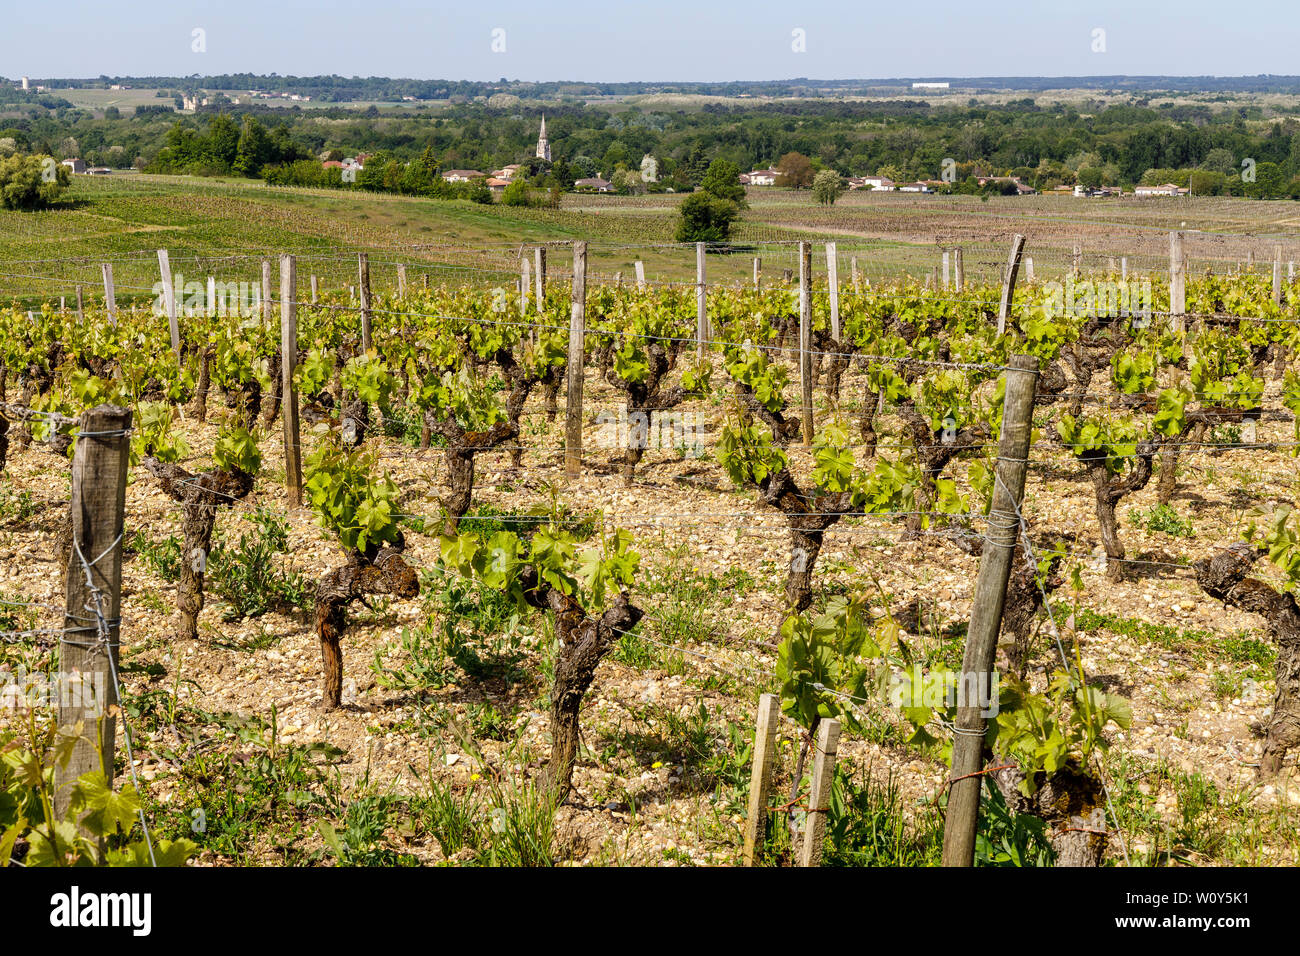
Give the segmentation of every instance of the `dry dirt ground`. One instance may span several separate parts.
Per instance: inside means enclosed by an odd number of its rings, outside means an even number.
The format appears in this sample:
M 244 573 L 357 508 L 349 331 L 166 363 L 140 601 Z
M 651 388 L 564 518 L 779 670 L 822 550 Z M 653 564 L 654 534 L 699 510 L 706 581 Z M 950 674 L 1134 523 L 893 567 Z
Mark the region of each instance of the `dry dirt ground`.
M 783 518 L 732 487 L 711 453 L 714 430 L 729 406 L 725 388 L 688 409 L 707 419 L 703 457 L 652 449 L 630 488 L 607 463 L 619 450 L 599 446 L 598 413 L 618 409 L 616 394 L 591 371 L 587 383 L 586 469 L 578 481 L 563 481 L 563 413 L 549 424 L 535 401 L 527 411 L 525 470 L 513 475 L 506 453 L 481 455 L 474 504 L 505 512 L 561 503 L 574 513 L 601 512 L 607 527 L 629 527 L 644 565 L 638 601 L 650 614 L 641 640 L 602 662 L 583 712 L 584 743 L 573 796 L 556 814 L 556 859 L 575 864 L 729 864 L 738 861 L 743 807 L 734 785 L 737 745 L 751 739 L 757 693 L 774 688 L 774 648 L 787 550 Z M 1155 502 L 1155 483 L 1121 504 L 1122 533 L 1130 556 L 1149 560 L 1125 583 L 1109 584 L 1092 555 L 1099 542 L 1089 486 L 1058 446 L 1038 438 L 1024 508 L 1036 539 L 1062 539 L 1082 568 L 1079 615 L 1065 586 L 1054 597 L 1058 620 L 1075 622 L 1082 663 L 1089 678 L 1131 697 L 1134 720 L 1129 731 L 1113 731 L 1105 768 L 1126 841 L 1110 843 L 1112 861 L 1300 864 L 1300 784 L 1292 756 L 1278 779 L 1257 782 L 1258 729 L 1272 698 L 1272 670 L 1261 622 L 1204 598 L 1184 564 L 1235 538 L 1246 508 L 1296 500 L 1295 461 L 1283 452 L 1244 450 L 1187 461 L 1173 507 L 1192 528 L 1191 537 L 1142 530 L 1131 519 Z M 479 654 L 516 662 L 477 680 L 461 670 L 426 688 L 385 686 L 379 675 L 411 664 L 401 632 L 441 623 L 440 585 L 427 579 L 421 598 L 354 608 L 345 638 L 345 707 L 320 710 L 320 653 L 307 615 L 300 611 L 226 621 L 211 595 L 195 642 L 174 638 L 173 590 L 139 554 L 127 553 L 123 589 L 123 679 L 130 699 L 160 701 L 132 724 L 137 772 L 158 832 L 184 833 L 197 799 L 180 768 L 201 755 L 230 751 L 241 764 L 273 749 L 327 743 L 341 750 L 329 772 L 344 801 L 362 793 L 419 796 L 436 780 L 464 796 L 517 785 L 548 753 L 545 670 L 549 631 L 533 619 Z M 867 591 L 894 609 L 919 598 L 924 613 L 909 639 L 936 661 L 958 662 L 978 563 L 933 537 L 904 542 L 900 525 L 888 519 L 850 519 L 829 530 L 816 579 L 826 592 Z M 8 504 L 0 531 L 0 597 L 61 605 L 63 592 L 51 533 L 67 495 L 66 462 L 36 445 L 11 457 L 4 480 L 6 503 L 27 491 L 35 513 L 17 520 Z M 940 793 L 946 769 L 937 757 L 905 746 L 899 715 L 873 702 L 867 739 L 845 735 L 840 761 L 900 788 L 908 815 L 926 810 Z M 277 566 L 314 580 L 341 560 L 308 508 L 287 511 L 278 423 L 262 443 L 265 465 L 252 498 L 219 514 L 217 531 L 229 542 L 247 530 L 255 506 L 288 513 L 289 545 Z M 441 451 L 372 438 L 403 494 L 406 512 L 435 518 L 443 470 Z M 181 532 L 178 509 L 139 469 L 128 486 L 126 538 L 157 542 Z M 290 835 L 273 827 L 234 857 L 204 850 L 200 863 L 302 861 L 323 846 L 311 820 Z M 394 824 L 384 832 L 389 844 L 427 864 L 445 858 L 428 830 Z M 214 391 L 208 425 L 183 424 L 200 469 L 225 411 Z M 438 564 L 437 520 L 426 534 L 407 528 L 409 561 L 423 570 Z M 783 720 L 780 794 L 788 789 L 797 728 Z M 240 735 L 240 717 L 273 720 L 277 737 Z M 1290 421 L 1264 421 L 1258 440 L 1291 441 Z M 1050 669 L 1054 653 L 1043 636 L 1035 666 Z M 845 399 L 862 393 L 856 371 L 845 383 Z M 1265 408 L 1278 408 L 1276 383 L 1270 383 Z M 796 473 L 807 474 L 808 458 L 795 451 Z M 58 623 L 52 612 L 41 612 L 38 627 Z

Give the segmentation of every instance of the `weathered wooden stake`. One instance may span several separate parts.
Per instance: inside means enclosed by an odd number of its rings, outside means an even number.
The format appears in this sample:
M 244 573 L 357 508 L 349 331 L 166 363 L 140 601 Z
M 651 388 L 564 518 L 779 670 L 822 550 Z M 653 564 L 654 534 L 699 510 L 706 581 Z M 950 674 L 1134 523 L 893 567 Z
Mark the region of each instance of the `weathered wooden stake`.
M 753 289 L 758 292 L 761 288 L 761 257 L 753 257 L 752 270 L 752 279 Z
M 567 478 L 577 478 L 581 472 L 582 448 L 582 416 L 585 339 L 585 303 L 587 256 L 587 243 L 578 239 L 573 245 L 574 259 L 567 381 L 565 458 Z M 539 259 L 539 265 L 544 269 L 544 259 Z
M 941 288 L 946 292 L 950 286 L 950 269 L 951 265 L 950 260 L 951 256 L 949 250 L 943 250 L 941 256 Z
M 1025 236 L 1021 234 L 1014 234 L 1012 242 L 1012 246 L 1005 272 L 999 309 L 997 331 L 999 335 L 1004 334 L 1009 316 L 1019 269 L 1025 243 Z
M 405 298 L 407 290 L 407 281 L 406 266 L 403 264 L 397 264 L 397 273 L 398 293 L 399 297 Z
M 316 275 L 312 274 L 310 277 L 310 304 L 315 307 L 318 303 L 319 295 L 318 279 Z
M 207 316 L 212 317 L 218 315 L 218 308 L 216 292 L 216 282 L 215 277 L 211 275 L 207 277 L 205 307 L 205 312 Z
M 59 726 L 80 726 L 79 736 L 66 765 L 55 764 L 55 813 L 61 817 L 69 807 L 72 783 L 84 773 L 102 769 L 108 786 L 113 787 L 115 751 L 115 712 L 118 702 L 117 663 L 119 659 L 121 576 L 125 492 L 129 463 L 131 410 L 103 404 L 82 414 L 72 468 L 71 512 L 72 546 L 67 565 L 64 631 L 60 641 L 59 680 Z
M 520 257 L 520 317 L 526 317 L 531 296 L 531 265 L 528 257 Z
M 840 338 L 840 324 L 837 251 L 836 243 L 832 242 L 826 244 L 826 251 L 828 280 L 828 288 L 832 338 L 838 342 Z
M 167 249 L 158 249 L 157 254 L 163 291 L 163 298 L 168 320 L 171 343 L 174 352 L 179 362 L 181 355 L 181 349 L 176 297 Z
M 1183 331 L 1185 320 L 1185 281 L 1183 245 L 1183 234 L 1179 231 L 1172 231 L 1170 235 L 1170 311 L 1169 324 L 1172 331 Z
M 859 269 L 857 256 L 852 256 L 850 261 L 851 271 L 851 280 L 855 294 L 860 294 L 861 290 L 861 275 Z
M 703 363 L 706 349 L 706 343 L 709 337 L 707 309 L 706 244 L 698 241 L 695 245 L 697 278 L 696 285 L 697 311 L 697 361 Z
M 103 282 L 105 302 L 105 306 L 112 324 L 117 325 L 117 311 L 114 286 L 113 268 L 111 263 L 103 263 L 101 267 Z
M 1021 524 L 1019 516 L 1027 469 L 1038 362 L 1032 355 L 1014 355 L 1005 376 L 1005 402 L 993 496 L 985 547 L 981 557 L 962 665 L 942 859 L 943 866 L 973 866 L 982 776 L 985 719 L 996 688 L 993 679 L 996 649 L 1012 562 L 1016 559 Z
M 540 246 L 535 248 L 534 265 L 534 273 L 535 291 L 534 298 L 536 311 L 539 316 L 545 312 L 546 259 L 546 249 Z M 585 264 L 585 250 L 584 252 L 584 266 Z
M 840 721 L 833 719 L 823 719 L 820 725 L 812 773 L 805 827 L 800 856 L 800 867 L 815 867 L 820 865 L 834 774 L 834 769 L 841 730 Z
M 1121 281 L 1127 281 L 1128 267 L 1128 261 L 1127 257 L 1121 257 Z
M 1275 246 L 1274 253 L 1272 284 L 1272 300 L 1274 304 L 1281 304 L 1282 286 L 1282 248 L 1280 244 Z
M 634 262 L 636 285 L 637 289 L 644 289 L 646 284 L 644 262 L 639 259 Z
M 813 411 L 812 348 L 812 315 L 811 302 L 812 260 L 811 243 L 804 241 L 799 243 L 799 291 L 800 323 L 799 338 L 802 428 L 805 445 L 811 446 L 814 433 Z
M 78 325 L 84 324 L 84 292 L 82 284 L 76 284 L 76 296 Z
M 1072 251 L 1072 257 L 1071 274 L 1076 278 L 1080 275 L 1081 269 L 1081 263 L 1082 253 L 1080 245 L 1074 244 Z
M 961 247 L 956 247 L 953 249 L 954 265 L 954 279 L 955 291 L 961 293 L 964 289 L 964 274 L 963 251 Z
M 1026 256 L 1024 259 L 1025 273 L 1026 281 L 1030 283 L 1034 282 L 1034 261 L 1032 256 Z
M 779 721 L 779 697 L 774 694 L 761 694 L 758 706 L 746 825 L 744 833 L 743 864 L 752 867 L 763 841 L 765 820 L 767 812 L 767 800 L 776 750 L 776 740 Z
M 261 263 L 261 282 L 262 314 L 264 327 L 271 326 L 274 315 L 272 276 L 272 265 L 270 259 L 263 259 Z
M 370 353 L 372 342 L 372 326 L 371 303 L 370 274 L 368 259 L 368 255 L 363 252 L 358 254 L 358 265 L 359 273 L 358 284 L 360 292 L 361 320 L 361 345 L 363 353 Z
M 296 291 L 296 261 L 293 255 L 282 255 L 280 259 L 281 287 L 280 297 L 281 313 L 281 386 L 286 485 L 290 507 L 301 506 L 302 470 L 298 399 L 294 377 L 297 358 Z

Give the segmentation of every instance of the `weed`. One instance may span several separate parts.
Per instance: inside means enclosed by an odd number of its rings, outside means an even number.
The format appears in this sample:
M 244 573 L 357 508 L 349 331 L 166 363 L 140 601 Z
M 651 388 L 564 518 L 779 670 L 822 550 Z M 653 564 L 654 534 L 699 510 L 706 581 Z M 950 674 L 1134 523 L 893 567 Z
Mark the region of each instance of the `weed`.
M 1135 508 L 1129 512 L 1129 519 L 1131 524 L 1153 533 L 1162 533 L 1172 537 L 1194 537 L 1194 529 L 1190 520 L 1184 519 L 1168 504 L 1157 504 L 1143 512 Z
M 238 542 L 232 546 L 219 537 L 208 559 L 208 585 L 210 590 L 226 602 L 227 607 L 223 616 L 227 620 L 259 616 L 273 610 L 307 607 L 311 599 L 310 586 L 303 575 L 279 570 L 274 557 L 288 552 L 288 522 L 284 517 L 269 509 L 259 508 L 252 514 L 253 531 L 240 534 Z

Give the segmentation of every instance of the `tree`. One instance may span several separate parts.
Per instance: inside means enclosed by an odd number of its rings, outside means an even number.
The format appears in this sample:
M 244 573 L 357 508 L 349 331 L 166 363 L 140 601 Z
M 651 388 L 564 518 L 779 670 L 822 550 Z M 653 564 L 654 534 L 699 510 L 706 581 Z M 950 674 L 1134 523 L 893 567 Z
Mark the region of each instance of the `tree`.
M 844 184 L 838 173 L 830 170 L 824 170 L 817 173 L 812 183 L 812 193 L 817 202 L 823 205 L 833 205 L 844 188 Z
M 711 163 L 700 183 L 700 189 L 711 194 L 717 198 L 735 202 L 742 209 L 745 205 L 745 191 L 739 181 L 740 171 L 738 165 L 718 158 Z
M 249 177 L 257 176 L 261 168 L 270 158 L 271 151 L 269 138 L 265 129 L 255 117 L 246 117 L 238 142 L 233 170 L 237 174 Z
M 1104 174 L 1103 170 L 1099 167 L 1095 166 L 1086 166 L 1078 168 L 1077 179 L 1077 183 L 1082 186 L 1088 189 L 1094 189 L 1098 188 L 1103 184 Z
M 501 203 L 507 206 L 526 206 L 530 205 L 527 182 L 522 178 L 516 178 L 506 186 L 502 194 Z
M 70 184 L 70 175 L 67 167 L 58 164 L 49 156 L 15 154 L 0 161 L 0 208 L 29 211 L 49 207 Z
M 814 178 L 814 174 L 810 158 L 798 152 L 789 152 L 781 157 L 776 168 L 780 172 L 779 185 L 797 189 L 811 186 Z
M 722 243 L 728 239 L 732 223 L 738 214 L 738 209 L 733 202 L 718 199 L 707 192 L 699 191 L 688 196 L 681 205 L 681 218 L 674 238 L 679 242 L 701 242 Z
M 676 230 L 676 241 L 722 243 L 729 239 L 731 224 L 745 205 L 743 188 L 739 183 L 739 168 L 733 163 L 719 159 L 711 163 L 701 182 L 701 188 L 686 199 L 681 206 L 681 219 Z

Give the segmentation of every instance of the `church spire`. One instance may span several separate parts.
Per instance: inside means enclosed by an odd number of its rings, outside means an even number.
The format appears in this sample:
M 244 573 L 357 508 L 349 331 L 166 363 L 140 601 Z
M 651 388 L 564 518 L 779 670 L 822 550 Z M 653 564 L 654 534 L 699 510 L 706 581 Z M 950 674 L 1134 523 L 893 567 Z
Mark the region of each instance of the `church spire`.
M 551 152 L 546 131 L 545 117 L 543 112 L 536 152 L 536 157 L 541 158 L 548 162 L 551 162 Z

